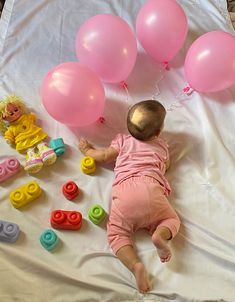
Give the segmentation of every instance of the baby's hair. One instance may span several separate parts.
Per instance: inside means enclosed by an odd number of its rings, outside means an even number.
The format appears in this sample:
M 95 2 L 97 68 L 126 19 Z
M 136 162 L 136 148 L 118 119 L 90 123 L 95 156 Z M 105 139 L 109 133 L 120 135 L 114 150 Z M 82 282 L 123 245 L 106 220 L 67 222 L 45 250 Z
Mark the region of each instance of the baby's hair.
M 23 114 L 27 112 L 26 107 L 23 101 L 19 96 L 13 95 L 9 95 L 4 99 L 0 101 L 0 131 L 3 135 L 7 129 L 7 125 L 3 120 L 2 115 L 3 117 L 3 113 L 6 113 L 6 108 L 8 104 L 13 103 L 17 105 L 21 110 Z
M 163 125 L 166 113 L 164 106 L 159 102 L 155 100 L 145 100 L 147 101 L 142 101 L 138 103 L 131 107 L 128 113 L 127 120 L 127 127 L 131 135 L 137 139 L 142 141 L 146 141 L 150 139 L 159 134 Z

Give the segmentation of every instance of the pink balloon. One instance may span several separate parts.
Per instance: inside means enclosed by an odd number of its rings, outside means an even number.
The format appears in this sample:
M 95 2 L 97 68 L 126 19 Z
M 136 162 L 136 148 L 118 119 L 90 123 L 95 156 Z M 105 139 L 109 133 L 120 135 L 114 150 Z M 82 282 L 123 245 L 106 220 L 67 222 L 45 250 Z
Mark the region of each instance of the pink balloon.
M 55 67 L 49 71 L 43 80 L 41 87 L 41 91 L 42 103 L 49 114 L 58 121 L 69 126 L 86 126 L 96 121 L 102 114 L 104 109 L 105 99 L 104 89 L 101 82 L 96 73 L 87 67 L 77 62 L 66 62 Z
M 221 31 L 212 31 L 201 36 L 192 44 L 187 53 L 184 66 L 186 79 L 191 87 L 195 90 L 201 92 L 213 92 L 222 90 L 227 88 L 234 84 L 235 84 L 235 37 L 228 33 Z
M 126 80 L 133 68 L 136 60 L 137 52 L 137 44 L 136 39 L 129 25 L 122 19 L 120 17 L 109 14 L 100 14 L 88 19 L 80 28 L 76 37 L 76 50 L 77 56 L 80 62 L 88 66 L 96 72 L 104 82 L 117 83 Z
M 169 62 L 178 52 L 184 43 L 187 33 L 188 28 L 186 15 L 180 5 L 174 0 L 149 0 L 140 10 L 137 16 L 136 23 L 136 30 L 138 38 L 145 51 L 157 61 L 160 62 Z

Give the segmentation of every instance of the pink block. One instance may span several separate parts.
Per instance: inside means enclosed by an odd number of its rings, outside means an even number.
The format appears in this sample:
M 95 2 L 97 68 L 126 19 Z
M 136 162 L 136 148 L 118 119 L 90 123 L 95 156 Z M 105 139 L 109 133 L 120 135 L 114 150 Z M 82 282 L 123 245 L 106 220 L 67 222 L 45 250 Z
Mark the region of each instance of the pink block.
M 18 172 L 19 172 L 21 167 L 19 162 L 16 158 L 12 157 L 12 158 L 5 159 L 4 161 L 0 163 L 0 183 L 4 181 L 10 177 Z

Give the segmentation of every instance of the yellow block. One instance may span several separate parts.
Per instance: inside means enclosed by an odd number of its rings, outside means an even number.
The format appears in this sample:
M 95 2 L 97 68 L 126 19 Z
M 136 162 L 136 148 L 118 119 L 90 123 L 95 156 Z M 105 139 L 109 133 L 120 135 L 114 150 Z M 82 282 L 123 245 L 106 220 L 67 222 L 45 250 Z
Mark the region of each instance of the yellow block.
M 95 172 L 96 170 L 96 166 L 95 161 L 92 157 L 88 156 L 87 156 L 83 158 L 80 163 L 81 169 L 83 173 L 87 174 L 91 174 Z
M 42 191 L 42 190 L 36 181 L 31 181 L 25 185 L 11 192 L 9 197 L 10 199 L 10 201 L 15 208 L 19 208 L 29 203 L 37 198 L 41 195 Z

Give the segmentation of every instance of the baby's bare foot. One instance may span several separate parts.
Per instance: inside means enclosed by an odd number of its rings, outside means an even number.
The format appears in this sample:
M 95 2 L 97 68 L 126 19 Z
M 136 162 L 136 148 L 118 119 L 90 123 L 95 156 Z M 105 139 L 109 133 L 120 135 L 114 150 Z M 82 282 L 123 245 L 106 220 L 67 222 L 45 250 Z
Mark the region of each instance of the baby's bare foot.
M 168 245 L 168 240 L 166 240 L 162 239 L 158 233 L 156 231 L 152 236 L 152 240 L 157 249 L 158 254 L 160 258 L 161 262 L 168 262 L 171 258 L 171 251 Z
M 133 273 L 135 277 L 138 288 L 141 293 L 145 293 L 151 290 L 151 284 L 149 279 L 148 274 L 145 268 L 143 263 L 139 262 L 138 262 L 134 265 L 133 269 Z

